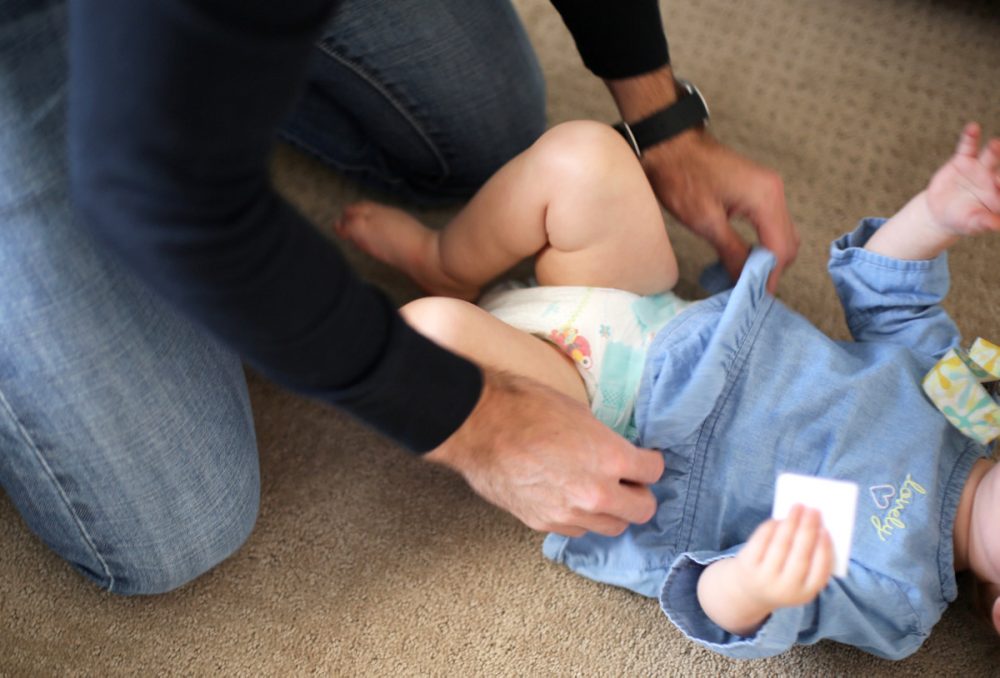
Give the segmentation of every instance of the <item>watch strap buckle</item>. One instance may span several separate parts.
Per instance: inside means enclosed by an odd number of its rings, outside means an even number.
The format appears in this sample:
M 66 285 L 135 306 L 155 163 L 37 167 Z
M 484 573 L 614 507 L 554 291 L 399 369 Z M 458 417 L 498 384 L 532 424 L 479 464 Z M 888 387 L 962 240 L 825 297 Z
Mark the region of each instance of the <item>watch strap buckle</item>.
M 642 158 L 642 151 L 671 138 L 692 127 L 707 125 L 709 118 L 708 106 L 701 92 L 688 80 L 676 79 L 677 87 L 684 92 L 675 102 L 637 122 L 630 124 L 622 120 L 612 126 L 625 138 L 638 158 Z
M 642 158 L 642 152 L 629 124 L 623 120 L 613 125 L 613 128 L 621 134 L 629 144 L 632 149 L 638 158 Z

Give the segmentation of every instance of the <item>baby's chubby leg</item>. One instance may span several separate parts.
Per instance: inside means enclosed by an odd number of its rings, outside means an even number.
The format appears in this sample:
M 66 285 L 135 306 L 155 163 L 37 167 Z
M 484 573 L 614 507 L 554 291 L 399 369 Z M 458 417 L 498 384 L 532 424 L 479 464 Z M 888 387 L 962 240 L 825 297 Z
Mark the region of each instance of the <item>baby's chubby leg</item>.
M 432 231 L 401 211 L 364 202 L 347 209 L 336 230 L 379 259 L 405 271 L 430 293 L 474 299 L 482 286 L 526 257 L 536 256 L 536 275 L 540 284 L 614 287 L 646 295 L 669 290 L 677 280 L 677 264 L 666 232 L 661 209 L 641 167 L 624 140 L 608 126 L 596 122 L 578 121 L 556 126 L 497 172 L 442 231 Z
M 361 249 L 377 259 L 409 275 L 419 287 L 429 294 L 468 300 L 473 300 L 479 296 L 481 285 L 449 274 L 441 255 L 440 241 L 442 233 L 431 229 L 403 210 L 368 201 L 348 205 L 334 226 L 335 231 L 342 237 L 351 241 Z
M 642 294 L 661 293 L 676 283 L 677 266 L 664 225 L 661 209 L 640 165 L 625 141 L 611 127 L 595 122 L 579 121 L 560 125 L 548 131 L 534 145 L 498 172 L 442 233 L 442 256 L 454 266 L 454 274 L 473 279 L 485 266 L 491 278 L 527 256 L 536 255 L 536 276 L 541 285 L 580 285 L 614 287 Z
M 467 301 L 444 297 L 424 297 L 404 305 L 400 310 L 403 317 L 412 327 L 437 343 L 481 365 L 521 376 L 530 377 L 587 405 L 587 394 L 581 376 L 569 358 L 553 345 L 505 323 L 481 308 Z

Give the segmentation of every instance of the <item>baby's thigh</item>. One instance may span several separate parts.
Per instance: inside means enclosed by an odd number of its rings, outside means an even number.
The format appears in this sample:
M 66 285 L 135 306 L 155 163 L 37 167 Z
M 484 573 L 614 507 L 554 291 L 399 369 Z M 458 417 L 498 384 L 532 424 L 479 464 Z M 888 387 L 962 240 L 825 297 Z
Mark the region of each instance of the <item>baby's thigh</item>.
M 553 128 L 530 150 L 538 176 L 546 176 L 552 196 L 546 207 L 545 224 L 548 245 L 536 258 L 536 276 L 541 285 L 612 287 L 644 295 L 670 290 L 677 280 L 677 264 L 664 222 L 662 210 L 642 167 L 626 142 L 609 126 L 587 121 L 576 121 Z

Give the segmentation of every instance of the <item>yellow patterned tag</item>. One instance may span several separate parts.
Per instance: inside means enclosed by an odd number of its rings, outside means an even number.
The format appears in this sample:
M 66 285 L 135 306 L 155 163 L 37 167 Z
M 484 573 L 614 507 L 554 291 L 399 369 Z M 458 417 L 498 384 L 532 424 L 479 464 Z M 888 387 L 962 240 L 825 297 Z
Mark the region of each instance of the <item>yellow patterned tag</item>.
M 951 349 L 945 355 L 924 378 L 922 385 L 926 394 L 951 423 L 963 433 L 985 445 L 1000 436 L 1000 406 L 982 384 L 1000 380 L 1000 347 L 979 337 L 968 352 L 961 349 Z

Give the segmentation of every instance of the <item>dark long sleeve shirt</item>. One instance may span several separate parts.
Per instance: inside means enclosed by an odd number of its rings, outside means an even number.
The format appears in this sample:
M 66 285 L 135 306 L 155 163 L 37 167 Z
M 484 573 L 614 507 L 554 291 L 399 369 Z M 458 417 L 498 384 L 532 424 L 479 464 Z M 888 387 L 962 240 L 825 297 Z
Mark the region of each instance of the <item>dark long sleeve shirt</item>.
M 74 200 L 83 223 L 161 295 L 241 354 L 250 364 L 278 382 L 342 408 L 416 452 L 433 449 L 457 429 L 475 406 L 483 385 L 477 366 L 437 346 L 407 326 L 384 295 L 358 278 L 338 252 L 274 191 L 268 173 L 275 129 L 289 111 L 302 84 L 312 43 L 334 3 L 330 0 L 299 0 L 287 4 L 260 0 L 159 0 L 70 0 L 69 165 Z M 665 63 L 667 54 L 655 0 L 632 3 L 631 14 L 654 22 L 656 30 L 643 31 L 646 48 L 636 49 L 635 21 L 602 21 L 601 16 L 621 15 L 620 2 L 557 2 L 591 70 L 605 78 L 645 72 Z

